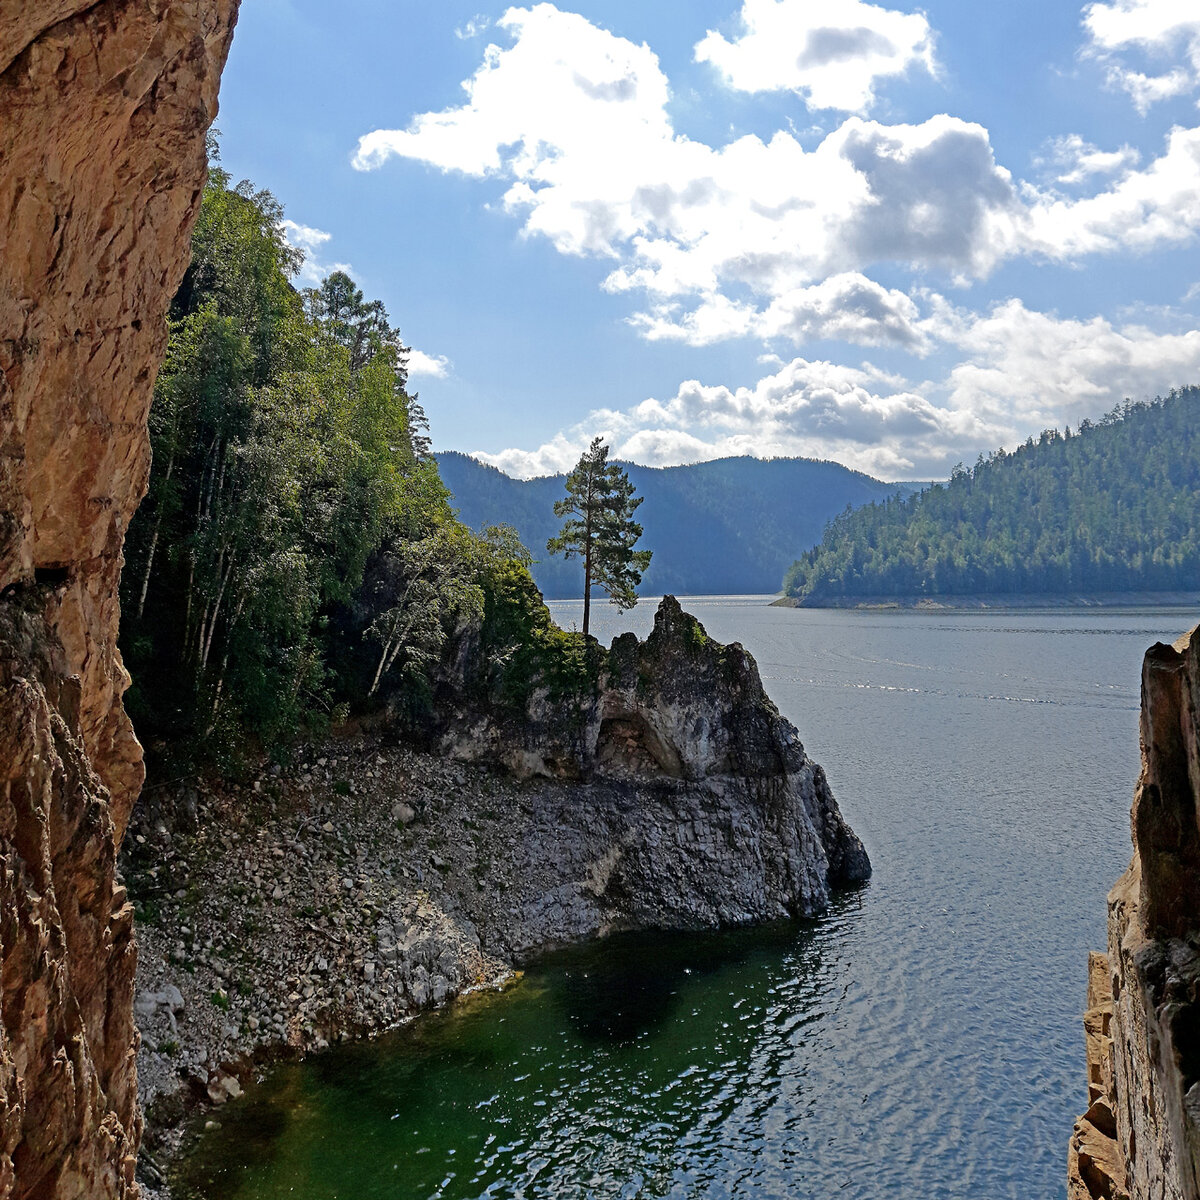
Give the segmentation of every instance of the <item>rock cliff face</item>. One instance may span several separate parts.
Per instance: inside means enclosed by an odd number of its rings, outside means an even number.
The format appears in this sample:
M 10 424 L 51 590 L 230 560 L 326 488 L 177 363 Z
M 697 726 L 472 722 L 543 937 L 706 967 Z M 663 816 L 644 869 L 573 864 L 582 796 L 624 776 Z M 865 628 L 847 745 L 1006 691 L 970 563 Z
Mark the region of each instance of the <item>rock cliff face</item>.
M 601 910 L 606 892 L 634 925 L 699 927 L 818 913 L 827 906 L 830 888 L 867 879 L 871 866 L 861 843 L 842 818 L 821 768 L 809 759 L 795 730 L 766 696 L 753 658 L 739 645 L 722 646 L 708 637 L 700 623 L 668 595 L 659 605 L 652 634 L 642 643 L 632 633 L 616 639 L 602 661 L 594 687 L 556 698 L 548 687 L 535 688 L 522 712 L 503 720 L 490 711 L 459 724 L 442 741 L 447 754 L 468 761 L 504 764 L 520 778 L 542 777 L 587 783 L 596 797 L 580 798 L 579 807 L 607 826 L 588 839 L 614 848 L 595 897 Z M 559 814 L 553 823 L 566 836 L 584 817 Z M 551 829 L 531 844 L 553 844 Z M 584 919 L 593 929 L 605 923 L 592 915 Z
M 1091 955 L 1086 1026 L 1090 1109 L 1076 1124 L 1069 1148 L 1069 1200 L 1127 1196 L 1139 1200 L 1193 1200 L 1200 1195 L 1200 742 L 1200 630 L 1194 630 L 1172 646 L 1157 644 L 1148 651 L 1143 665 L 1141 730 L 1142 768 L 1132 807 L 1133 860 L 1109 896 L 1108 953 Z
M 141 752 L 120 702 L 127 680 L 117 649 L 117 587 L 125 528 L 145 488 L 149 462 L 146 420 L 155 373 L 166 344 L 165 311 L 184 269 L 205 169 L 204 135 L 215 114 L 219 75 L 227 53 L 238 0 L 45 0 L 0 6 L 0 1010 L 0 1198 L 135 1196 L 133 1174 L 138 1135 L 131 996 L 135 961 L 130 908 L 115 881 L 115 852 L 142 780 Z
M 816 914 L 827 906 L 832 888 L 866 879 L 871 869 L 861 843 L 843 821 L 822 772 L 764 693 L 754 662 L 740 646 L 720 646 L 668 596 L 645 643 L 623 636 L 606 652 L 593 642 L 587 648 L 599 670 L 583 689 L 534 688 L 520 711 L 490 709 L 448 731 L 438 754 L 397 743 L 392 729 L 338 736 L 245 784 L 154 792 L 135 814 L 127 877 L 148 914 L 137 1009 L 143 1033 L 141 1085 L 155 1122 L 167 1122 L 184 1092 L 220 1103 L 256 1053 L 322 1047 L 348 1033 L 386 1030 L 410 1014 L 501 978 L 539 952 L 622 930 L 718 928 Z M 158 1125 L 149 1141 L 169 1150 L 171 1137 Z

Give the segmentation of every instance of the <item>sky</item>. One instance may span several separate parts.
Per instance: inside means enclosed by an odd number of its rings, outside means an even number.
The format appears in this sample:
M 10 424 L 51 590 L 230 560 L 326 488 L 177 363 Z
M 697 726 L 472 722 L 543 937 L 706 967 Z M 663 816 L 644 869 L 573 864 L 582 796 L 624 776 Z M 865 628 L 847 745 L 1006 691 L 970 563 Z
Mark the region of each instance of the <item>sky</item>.
M 943 478 L 958 463 L 1176 387 L 1200 382 L 1200 4 L 1195 0 L 932 2 L 921 7 L 842 0 L 613 0 L 514 7 L 477 0 L 244 0 L 220 99 L 223 167 L 271 190 L 286 208 L 288 237 L 307 252 L 299 286 L 342 268 L 386 308 L 411 350 L 410 381 L 430 417 L 435 448 L 467 451 L 521 478 L 569 469 L 595 434 L 606 437 L 615 457 L 657 467 L 741 454 L 828 458 L 887 480 Z

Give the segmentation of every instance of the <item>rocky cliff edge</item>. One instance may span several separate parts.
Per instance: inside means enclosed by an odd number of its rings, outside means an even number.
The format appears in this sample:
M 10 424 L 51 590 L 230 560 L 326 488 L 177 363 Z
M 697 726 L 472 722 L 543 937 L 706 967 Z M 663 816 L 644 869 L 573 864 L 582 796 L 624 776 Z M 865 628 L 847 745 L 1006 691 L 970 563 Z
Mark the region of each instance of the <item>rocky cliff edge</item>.
M 1108 896 L 1108 952 L 1090 955 L 1087 1011 L 1085 1015 L 1089 1108 L 1075 1125 L 1069 1147 L 1068 1190 L 1070 1200 L 1131 1197 L 1135 1200 L 1197 1200 L 1200 1187 L 1200 806 L 1200 628 L 1171 645 L 1157 644 L 1146 653 L 1142 673 L 1141 772 L 1134 798 L 1131 821 L 1134 849 L 1131 865 Z
M 166 342 L 165 311 L 183 272 L 205 172 L 205 133 L 215 114 L 219 76 L 229 45 L 238 0 L 40 0 L 0 4 L 0 1092 L 0 1197 L 65 1200 L 136 1195 L 134 1168 L 140 1125 L 136 1104 L 132 913 L 115 878 L 115 853 L 142 780 L 142 757 L 120 699 L 128 681 L 117 650 L 118 586 L 124 530 L 146 486 L 149 458 L 146 422 L 153 382 Z
M 629 834 L 614 834 L 616 844 L 627 847 L 609 885 L 660 909 L 660 918 L 641 917 L 638 924 L 695 926 L 772 919 L 784 915 L 812 915 L 825 909 L 832 888 L 866 880 L 871 868 L 863 844 L 844 821 L 823 772 L 807 755 L 796 730 L 765 694 L 754 658 L 740 644 L 720 645 L 669 595 L 657 609 L 653 630 L 644 642 L 631 633 L 616 639 L 606 653 L 597 644 L 591 683 L 558 695 L 550 684 L 537 683 L 517 711 L 490 708 L 462 713 L 442 739 L 442 751 L 462 761 L 503 764 L 519 778 L 572 779 L 626 798 L 636 821 L 653 824 L 646 814 L 657 812 L 664 828 L 679 827 L 665 840 L 649 837 L 637 848 Z M 663 894 L 664 881 L 677 880 L 676 895 Z M 660 860 L 670 842 L 677 862 Z M 690 845 L 677 830 L 695 826 Z

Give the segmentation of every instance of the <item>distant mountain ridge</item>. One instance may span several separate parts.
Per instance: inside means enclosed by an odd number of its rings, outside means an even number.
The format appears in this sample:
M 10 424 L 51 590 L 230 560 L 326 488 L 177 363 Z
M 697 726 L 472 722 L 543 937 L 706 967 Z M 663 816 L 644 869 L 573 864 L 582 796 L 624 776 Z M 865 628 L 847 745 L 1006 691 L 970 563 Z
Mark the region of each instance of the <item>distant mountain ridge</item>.
M 797 604 L 815 606 L 974 595 L 1087 596 L 1102 593 L 1192 593 L 1200 589 L 1200 387 L 1187 387 L 1153 401 L 1120 405 L 1097 422 L 1084 421 L 1077 432 L 1048 430 L 1013 451 L 981 456 L 973 470 L 956 469 L 946 484 L 936 484 L 913 497 L 868 506 L 837 517 L 818 545 L 801 556 L 789 570 L 785 589 Z
M 636 514 L 645 531 L 639 546 L 652 550 L 655 556 L 639 590 L 642 595 L 776 593 L 797 548 L 818 543 L 827 523 L 850 506 L 857 507 L 898 493 L 909 494 L 919 485 L 887 483 L 831 462 L 799 458 L 757 459 L 748 456 L 659 469 L 623 463 L 643 503 Z M 561 522 L 553 514 L 553 503 L 564 496 L 564 474 L 519 481 L 461 452 L 447 451 L 436 454 L 440 472 L 463 522 L 475 529 L 503 522 L 513 525 L 534 557 L 533 577 L 548 599 L 580 596 L 583 576 L 578 561 L 553 558 L 545 550 L 547 539 L 557 533 Z

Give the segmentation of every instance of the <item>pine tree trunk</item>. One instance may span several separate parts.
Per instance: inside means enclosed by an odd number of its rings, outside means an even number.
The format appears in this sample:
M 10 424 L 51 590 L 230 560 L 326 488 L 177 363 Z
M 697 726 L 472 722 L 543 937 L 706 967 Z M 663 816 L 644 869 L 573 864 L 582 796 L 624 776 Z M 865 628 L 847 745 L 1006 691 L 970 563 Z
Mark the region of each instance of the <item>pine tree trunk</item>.
M 586 521 L 585 532 L 585 576 L 583 622 L 583 634 L 588 636 L 590 619 L 590 597 L 592 574 L 592 550 L 591 519 L 589 514 Z

